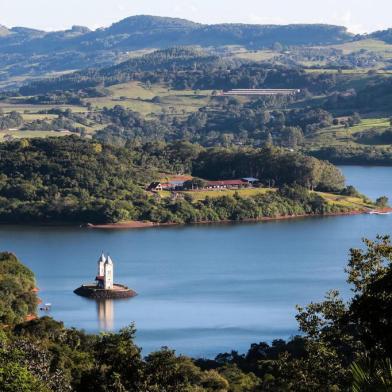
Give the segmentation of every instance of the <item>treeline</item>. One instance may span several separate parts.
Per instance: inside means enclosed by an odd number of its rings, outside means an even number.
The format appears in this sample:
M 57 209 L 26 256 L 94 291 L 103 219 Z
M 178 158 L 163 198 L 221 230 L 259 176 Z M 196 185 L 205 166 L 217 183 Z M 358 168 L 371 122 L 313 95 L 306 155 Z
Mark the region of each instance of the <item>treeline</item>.
M 278 186 L 298 184 L 310 189 L 315 189 L 329 191 L 339 191 L 343 189 L 345 180 L 341 172 L 332 164 L 296 153 L 278 149 L 272 149 L 266 148 L 261 150 L 237 151 L 239 152 L 222 149 L 212 149 L 200 154 L 193 167 L 193 174 L 202 178 L 215 179 L 220 179 L 241 178 L 249 176 L 257 178 L 263 183 L 272 183 Z
M 367 146 L 359 147 L 337 146 L 335 147 L 326 147 L 316 150 L 311 150 L 307 152 L 318 159 L 327 160 L 335 164 L 373 165 L 392 165 L 392 146 Z
M 0 222 L 15 223 L 55 222 L 60 223 L 102 223 L 129 220 L 149 220 L 155 222 L 170 222 L 185 223 L 207 221 L 255 219 L 261 218 L 301 214 L 318 214 L 341 211 L 308 191 L 313 190 L 344 191 L 344 179 L 340 171 L 331 165 L 316 159 L 278 149 L 247 150 L 207 149 L 187 143 L 131 145 L 120 148 L 74 137 L 22 140 L 0 144 Z M 158 199 L 144 190 L 150 182 L 159 178 L 157 173 L 163 171 L 177 173 L 188 173 L 210 179 L 223 179 L 256 175 L 265 186 L 290 187 L 300 186 L 302 196 L 297 198 L 293 194 L 280 192 L 252 198 L 232 197 L 196 202 L 189 199 Z
M 57 109 L 53 109 L 39 113 L 42 114 L 46 114 L 57 115 L 57 117 L 52 119 L 38 119 L 29 121 L 25 120 L 21 114 L 15 111 L 5 114 L 0 108 L 0 130 L 18 129 L 23 131 L 27 130 L 32 131 L 56 131 L 65 130 L 80 134 L 85 134 L 85 127 L 90 123 L 87 116 L 74 113 L 69 109 L 65 110 Z
M 392 94 L 392 79 L 387 76 L 370 76 L 363 86 L 358 87 L 354 89 L 350 89 L 343 91 L 337 91 L 330 94 L 323 106 L 328 110 L 337 110 L 344 111 L 351 110 L 363 112 L 390 112 L 392 108 L 391 102 Z
M 15 128 L 19 128 L 23 123 L 23 118 L 18 112 L 14 111 L 8 114 L 5 114 L 0 108 L 0 130 L 5 130 Z
M 293 188 L 286 186 L 279 190 L 253 196 L 246 197 L 236 193 L 232 196 L 224 196 L 211 198 L 207 196 L 204 200 L 194 202 L 191 195 L 185 194 L 184 199 L 170 199 L 164 198 L 148 205 L 148 200 L 139 205 L 145 213 L 139 217 L 145 220 L 161 223 L 190 223 L 232 221 L 242 221 L 259 220 L 265 218 L 275 218 L 293 216 L 318 215 L 347 212 L 351 211 L 350 207 L 338 206 L 327 202 L 323 198 L 303 187 L 294 184 Z
M 141 165 L 151 165 L 162 171 L 182 173 L 190 173 L 194 176 L 212 180 L 241 178 L 250 176 L 257 178 L 265 185 L 274 185 L 280 187 L 286 185 L 300 185 L 309 189 L 313 189 L 329 191 L 341 191 L 344 187 L 345 180 L 339 169 L 325 161 L 321 161 L 294 151 L 272 147 L 267 147 L 259 149 L 245 148 L 206 148 L 187 142 L 166 143 L 159 142 L 155 143 L 138 144 L 130 143 L 126 146 L 133 150 L 136 162 Z
M 376 145 L 385 145 L 392 144 L 392 129 L 390 128 L 388 129 L 383 131 L 375 130 L 377 129 L 372 129 L 368 131 L 358 132 L 353 135 L 358 142 L 363 144 Z
M 210 54 L 202 50 L 189 47 L 175 47 L 167 49 L 160 50 L 138 57 L 136 57 L 116 65 L 101 69 L 91 68 L 53 78 L 31 82 L 19 90 L 22 95 L 32 95 L 47 94 L 62 91 L 64 92 L 77 91 L 81 94 L 86 91 L 92 94 L 95 88 L 102 86 L 108 86 L 127 82 L 131 80 L 146 80 L 151 76 L 150 83 L 154 82 L 163 81 L 166 75 L 198 69 L 209 69 L 227 64 L 235 64 L 240 62 L 233 60 L 222 61 L 218 56 Z
M 392 283 L 392 245 L 389 237 L 380 237 L 375 241 L 366 240 L 363 249 L 352 249 L 347 267 L 347 280 L 353 291 L 353 297 L 346 302 L 337 291 L 330 291 L 323 301 L 299 308 L 296 317 L 302 337 L 294 337 L 288 341 L 278 339 L 269 344 L 261 341 L 252 345 L 245 355 L 234 351 L 217 355 L 215 359 L 194 359 L 177 355 L 167 347 L 143 357 L 139 347 L 134 343 L 135 333 L 134 325 L 115 333 L 90 335 L 78 330 L 64 328 L 63 324 L 47 317 L 19 324 L 11 323 L 7 325 L 0 321 L 0 389 L 5 392 L 63 392 L 67 391 L 86 392 L 130 391 L 135 392 L 234 392 L 272 392 L 389 391 L 392 387 L 391 365 L 392 349 L 391 321 L 392 297 L 390 288 Z M 14 296 L 14 288 L 11 284 L 9 291 Z
M 164 114 L 154 119 L 146 119 L 138 113 L 118 105 L 110 109 L 104 108 L 100 114 L 94 116 L 94 120 L 106 126 L 95 133 L 94 138 L 100 141 L 116 145 L 123 145 L 128 141 L 137 141 L 141 142 L 186 140 L 206 146 L 221 146 L 244 145 L 254 146 L 273 145 L 294 148 L 303 144 L 306 138 L 311 136 L 318 130 L 331 126 L 334 122 L 333 116 L 328 112 L 322 109 L 313 108 L 295 109 L 273 109 L 269 107 L 288 98 L 275 97 L 243 103 L 234 97 L 221 97 L 213 99 L 209 105 L 187 116 Z
M 385 58 L 383 55 L 378 52 L 372 50 L 370 45 L 368 49 L 360 49 L 346 54 L 343 50 L 328 46 L 326 47 L 290 47 L 287 51 L 283 49 L 275 59 L 275 61 L 289 66 L 302 65 L 306 68 L 323 70 L 328 69 L 333 69 L 338 71 L 350 69 L 367 68 L 375 68 L 375 64 L 384 64 Z
M 171 142 L 177 140 L 186 140 L 206 146 L 221 146 L 244 145 L 254 146 L 273 145 L 294 148 L 302 145 L 307 137 L 311 137 L 316 131 L 332 125 L 336 121 L 330 113 L 322 109 L 315 108 L 293 109 L 274 109 L 270 107 L 285 105 L 291 98 L 281 97 L 272 97 L 243 103 L 234 97 L 215 97 L 208 106 L 188 115 L 179 115 L 175 113 L 165 113 L 151 119 L 147 119 L 138 113 L 118 105 L 112 108 L 104 108 L 99 111 L 90 110 L 85 113 L 75 113 L 70 110 L 51 109 L 40 113 L 58 115 L 53 119 L 40 119 L 27 121 L 17 112 L 6 114 L 0 112 L 0 129 L 11 129 L 48 131 L 65 130 L 85 135 L 87 126 L 101 127 L 93 136 L 98 141 L 123 147 L 129 140 L 144 143 L 151 141 L 162 141 Z
M 30 222 L 96 222 L 115 221 L 120 219 L 123 204 L 132 209 L 132 202 L 144 197 L 144 193 L 140 184 L 144 184 L 155 176 L 146 168 L 141 168 L 133 165 L 131 151 L 86 141 L 76 137 L 23 140 L 0 144 L 0 221 L 17 223 Z
M 285 47 L 296 45 L 312 45 L 340 43 L 351 40 L 352 36 L 344 27 L 320 25 L 299 25 L 277 26 L 249 25 L 239 24 L 203 25 L 180 19 L 148 16 L 135 16 L 116 23 L 109 27 L 90 31 L 87 27 L 76 26 L 64 31 L 47 32 L 34 29 L 20 27 L 8 28 L 0 25 L 0 64 L 2 80 L 13 79 L 8 86 L 20 86 L 16 76 L 39 77 L 43 78 L 50 74 L 91 67 L 108 67 L 127 59 L 131 51 L 161 48 L 168 48 L 180 45 L 193 45 L 207 48 L 231 45 L 239 45 L 254 49 L 272 47 L 276 42 Z
M 78 92 L 82 95 L 90 89 L 90 95 L 94 88 L 113 85 L 134 80 L 146 83 L 164 83 L 175 90 L 191 89 L 226 90 L 236 88 L 289 88 L 306 89 L 311 92 L 317 94 L 333 91 L 337 83 L 336 75 L 327 73 L 308 73 L 299 67 L 287 66 L 276 64 L 246 62 L 231 58 L 221 59 L 217 56 L 193 49 L 181 47 L 161 50 L 124 62 L 112 67 L 99 69 L 88 69 L 54 78 L 31 82 L 19 90 L 22 95 L 41 95 L 59 92 L 70 94 L 70 92 Z

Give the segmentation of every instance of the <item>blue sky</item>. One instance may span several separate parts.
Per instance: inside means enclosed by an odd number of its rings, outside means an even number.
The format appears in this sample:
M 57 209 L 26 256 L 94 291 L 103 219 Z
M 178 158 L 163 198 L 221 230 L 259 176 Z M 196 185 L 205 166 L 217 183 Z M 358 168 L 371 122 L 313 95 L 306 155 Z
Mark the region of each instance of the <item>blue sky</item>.
M 344 25 L 348 27 L 350 31 L 357 33 L 368 32 L 392 27 L 392 0 L 257 0 L 0 0 L 0 23 L 9 27 L 16 26 L 28 26 L 48 30 L 65 29 L 74 24 L 83 25 L 93 28 L 105 26 L 131 15 L 146 14 L 187 18 L 198 22 L 209 23 L 235 22 L 269 24 L 304 23 L 326 23 Z

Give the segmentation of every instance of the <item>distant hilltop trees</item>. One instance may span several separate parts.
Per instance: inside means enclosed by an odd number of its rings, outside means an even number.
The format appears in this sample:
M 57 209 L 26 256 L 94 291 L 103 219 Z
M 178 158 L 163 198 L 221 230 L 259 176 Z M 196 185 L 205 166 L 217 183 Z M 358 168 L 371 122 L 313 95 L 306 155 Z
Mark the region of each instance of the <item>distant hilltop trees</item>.
M 234 24 L 224 24 L 208 25 L 196 23 L 187 20 L 175 18 L 141 15 L 127 18 L 106 28 L 102 28 L 92 31 L 80 26 L 76 26 L 69 30 L 53 32 L 48 32 L 24 28 L 1 28 L 3 40 L 0 44 L 0 52 L 10 51 L 29 54 L 36 53 L 44 54 L 54 50 L 82 50 L 90 52 L 97 50 L 115 49 L 120 50 L 134 50 L 146 48 L 163 48 L 176 45 L 197 45 L 204 46 L 241 45 L 251 48 L 257 48 L 270 47 L 279 41 L 282 45 L 300 45 L 333 44 L 350 40 L 353 36 L 345 27 L 339 26 L 318 24 L 268 25 Z

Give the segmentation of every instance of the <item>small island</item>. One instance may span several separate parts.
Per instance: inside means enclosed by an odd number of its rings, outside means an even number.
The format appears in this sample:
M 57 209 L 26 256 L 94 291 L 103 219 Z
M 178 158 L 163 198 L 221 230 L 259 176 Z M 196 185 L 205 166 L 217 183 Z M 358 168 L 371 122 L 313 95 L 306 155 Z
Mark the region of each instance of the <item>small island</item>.
M 114 274 L 114 263 L 109 255 L 106 257 L 103 252 L 98 261 L 98 273 L 96 277 L 96 283 L 82 285 L 73 292 L 80 296 L 99 300 L 110 299 L 115 299 L 130 298 L 135 296 L 138 294 L 133 290 L 128 288 L 127 286 L 115 283 L 113 278 Z

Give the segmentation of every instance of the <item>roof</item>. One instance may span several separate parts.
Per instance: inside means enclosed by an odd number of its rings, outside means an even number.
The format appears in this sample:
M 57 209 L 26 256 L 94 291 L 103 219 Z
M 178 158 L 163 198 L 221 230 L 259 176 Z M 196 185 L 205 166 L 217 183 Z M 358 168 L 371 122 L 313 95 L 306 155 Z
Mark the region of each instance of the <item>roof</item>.
M 170 188 L 174 186 L 181 185 L 183 184 L 168 183 L 154 182 L 148 186 L 148 190 L 150 190 L 155 189 L 159 187 L 166 188 Z
M 104 276 L 96 276 L 96 279 L 94 280 L 99 281 L 104 281 Z
M 98 261 L 99 263 L 102 262 L 106 262 L 106 258 L 103 252 L 102 253 Z
M 243 178 L 241 179 L 247 182 L 255 182 L 259 181 L 259 179 L 252 177 L 245 177 L 247 178 Z
M 181 186 L 183 185 L 185 181 L 183 180 L 181 181 L 169 181 L 168 185 L 169 184 L 172 185 Z
M 105 264 L 113 264 L 113 262 L 110 256 L 108 255 L 107 259 Z
M 192 180 L 193 178 L 192 176 L 186 175 L 178 175 L 176 176 L 172 176 L 166 177 L 161 179 L 161 182 L 175 182 L 180 181 L 184 182 L 188 180 Z
M 173 187 L 173 184 L 169 183 L 160 183 L 161 187 L 164 188 L 169 188 Z
M 238 180 L 225 180 L 213 181 L 209 181 L 207 182 L 207 186 L 220 186 L 239 185 L 243 185 L 246 183 L 245 181 L 241 179 L 236 179 Z
M 161 185 L 161 183 L 159 182 L 152 182 L 149 186 L 148 188 L 155 188 Z

